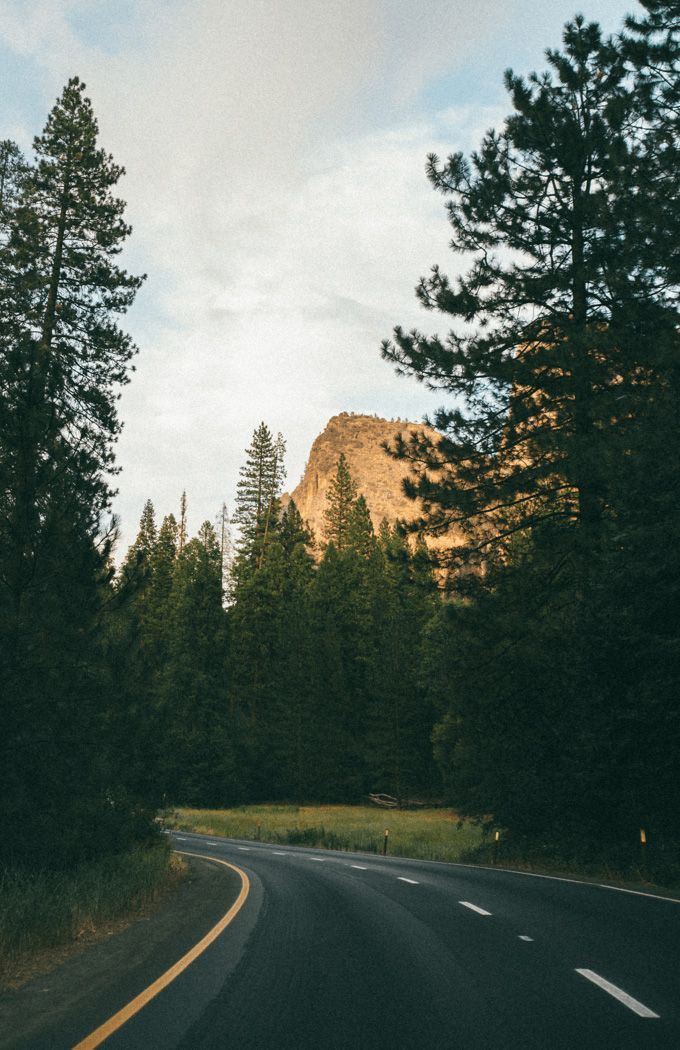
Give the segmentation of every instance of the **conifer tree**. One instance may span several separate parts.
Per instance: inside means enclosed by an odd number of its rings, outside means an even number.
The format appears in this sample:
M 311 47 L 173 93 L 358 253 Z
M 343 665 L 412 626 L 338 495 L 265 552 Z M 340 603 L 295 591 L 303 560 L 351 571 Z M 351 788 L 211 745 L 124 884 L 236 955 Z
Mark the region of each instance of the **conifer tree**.
M 638 237 L 633 243 L 647 255 L 647 264 L 655 273 L 664 272 L 669 283 L 676 284 L 680 275 L 680 208 L 678 204 L 677 170 L 680 163 L 680 80 L 678 68 L 680 53 L 680 14 L 676 0 L 639 0 L 647 13 L 641 18 L 628 16 L 622 44 L 622 54 L 634 72 L 633 96 L 639 118 L 635 130 L 636 150 L 631 159 L 634 163 L 629 173 L 630 188 L 633 193 L 637 184 L 643 192 L 635 194 L 635 211 L 643 213 L 644 221 L 637 224 L 641 232 L 651 231 L 651 236 Z M 630 199 L 618 200 L 620 210 L 630 209 Z
M 364 558 L 369 558 L 376 546 L 376 540 L 369 509 L 363 495 L 359 495 L 352 506 L 347 529 L 347 547 Z
M 4 521 L 8 527 L 10 577 L 7 581 L 15 603 L 21 604 L 23 593 L 35 575 L 44 547 L 40 539 L 51 516 L 71 512 L 81 516 L 84 528 L 95 535 L 111 498 L 107 475 L 113 471 L 113 446 L 120 428 L 116 413 L 116 389 L 127 380 L 134 345 L 115 323 L 114 315 L 128 309 L 141 282 L 116 266 L 116 258 L 129 231 L 123 220 L 124 205 L 111 191 L 124 171 L 97 145 L 97 124 L 82 83 L 73 77 L 50 114 L 43 134 L 34 141 L 37 163 L 23 179 L 9 239 L 0 252 L 0 268 L 5 286 L 4 303 L 9 315 L 5 335 L 8 345 L 0 377 L 11 416 L 3 440 L 3 464 L 13 471 Z
M 163 518 L 154 547 L 154 559 L 159 558 L 166 564 L 171 564 L 179 552 L 178 547 L 179 530 L 177 522 L 173 514 L 171 513 Z
M 451 803 L 479 817 L 489 813 L 518 836 L 583 857 L 633 840 L 638 826 L 654 827 L 669 849 L 678 841 L 670 810 L 678 804 L 677 780 L 669 772 L 680 754 L 672 696 L 679 680 L 676 629 L 663 628 L 651 608 L 676 608 L 678 591 L 677 514 L 668 513 L 680 495 L 680 471 L 660 450 L 678 442 L 677 291 L 677 4 L 646 0 L 647 19 L 629 22 L 629 37 L 607 42 L 579 17 L 565 27 L 563 51 L 548 51 L 549 72 L 524 80 L 509 72 L 505 79 L 515 111 L 500 132 L 490 132 L 469 160 L 456 153 L 444 166 L 431 156 L 427 173 L 446 198 L 456 251 L 469 256 L 468 273 L 451 283 L 437 267 L 417 288 L 422 304 L 462 323 L 445 340 L 399 329 L 383 353 L 400 368 L 455 396 L 460 407 L 436 414 L 441 441 L 419 436 L 396 447 L 418 470 L 408 490 L 425 501 L 424 527 L 436 533 L 452 524 L 467 531 L 467 551 L 486 551 L 486 574 L 455 578 L 460 598 L 446 604 L 435 617 L 426 664 L 431 700 L 441 716 L 434 735 Z
M 221 557 L 219 542 L 212 524 L 206 520 L 201 526 L 196 537 L 187 542 L 177 558 L 167 622 L 168 641 L 166 661 L 159 678 L 159 709 L 163 748 L 160 758 L 160 774 L 168 799 L 198 805 L 218 805 L 232 802 L 239 797 L 235 776 L 233 744 L 228 718 L 227 642 L 227 618 L 222 602 Z
M 365 743 L 365 762 L 371 791 L 387 791 L 399 798 L 430 797 L 437 794 L 438 776 L 434 766 L 431 742 L 434 713 L 423 686 L 421 670 L 421 654 L 424 635 L 438 605 L 431 564 L 423 559 L 422 552 L 413 555 L 405 537 L 399 530 L 382 523 L 378 549 L 371 558 L 364 587 L 371 596 L 372 635 L 375 652 L 371 661 Z
M 180 553 L 187 541 L 187 500 L 186 491 L 183 490 L 180 501 L 180 516 L 178 530 L 178 549 Z
M 2 395 L 0 554 L 0 647 L 6 655 L 1 694 L 12 699 L 14 715 L 2 710 L 4 756 L 0 764 L 10 780 L 1 787 L 7 802 L 7 841 L 16 859 L 45 851 L 44 828 L 36 829 L 36 812 L 50 820 L 54 862 L 69 863 L 85 852 L 115 847 L 124 824 L 107 838 L 114 812 L 104 809 L 107 758 L 101 716 L 93 708 L 93 695 L 100 691 L 100 713 L 106 705 L 105 670 L 99 628 L 107 597 L 109 539 L 102 534 L 103 518 L 109 507 L 114 444 L 120 428 L 117 413 L 117 390 L 127 381 L 134 345 L 115 323 L 115 315 L 128 309 L 141 282 L 117 266 L 117 256 L 130 231 L 123 219 L 124 204 L 112 192 L 123 170 L 97 145 L 97 124 L 82 83 L 74 77 L 66 86 L 34 144 L 36 164 L 14 181 L 12 209 L 3 211 L 0 262 L 2 324 L 0 372 Z M 6 148 L 5 154 L 18 175 L 19 156 Z M 38 729 L 50 742 L 51 757 L 38 740 Z M 127 809 L 121 802 L 114 813 L 123 823 Z M 101 761 L 83 762 L 82 754 L 101 755 Z M 72 830 L 62 836 L 65 822 Z
M 233 557 L 232 536 L 229 513 L 228 514 L 227 504 L 223 501 L 218 520 L 218 524 L 220 548 L 222 568 L 222 584 L 225 600 L 228 600 L 230 596 L 230 581 Z
M 26 365 L 12 393 L 25 401 L 28 428 L 24 457 L 29 491 L 18 493 L 18 503 L 33 497 L 40 482 L 36 462 L 42 449 L 59 458 L 62 471 L 70 468 L 78 480 L 83 499 L 89 498 L 94 515 L 107 508 L 110 493 L 104 476 L 112 467 L 112 447 L 120 428 L 115 409 L 115 389 L 129 379 L 129 363 L 135 349 L 129 337 L 118 328 L 113 317 L 129 308 L 142 279 L 127 274 L 115 261 L 130 230 L 123 220 L 124 204 L 111 192 L 124 171 L 97 144 L 97 124 L 82 83 L 73 77 L 52 111 L 43 134 L 34 141 L 37 163 L 24 182 L 9 243 L 2 255 L 13 281 L 16 339 L 22 346 Z M 50 405 L 50 425 L 40 417 L 41 406 Z
M 331 482 L 327 495 L 327 504 L 324 516 L 327 543 L 332 543 L 339 552 L 347 548 L 349 540 L 350 522 L 354 505 L 357 498 L 357 490 L 356 485 L 351 476 L 345 455 L 341 453 L 337 465 L 336 473 Z
M 145 500 L 136 538 L 129 549 L 116 582 L 114 613 L 107 625 L 109 649 L 116 666 L 117 687 L 125 700 L 118 715 L 113 717 L 109 729 L 116 751 L 127 757 L 126 782 L 160 805 L 163 787 L 159 782 L 160 756 L 162 749 L 162 728 L 158 707 L 159 672 L 164 665 L 167 649 L 167 636 L 174 557 L 173 536 L 177 529 L 172 515 L 164 519 L 159 531 L 156 527 L 152 500 Z
M 285 461 L 286 446 L 282 434 L 279 432 L 274 443 L 273 452 L 271 488 L 262 513 L 262 518 L 258 528 L 258 565 L 261 566 L 264 555 L 268 542 L 278 527 L 281 508 L 279 500 L 281 493 L 283 482 L 286 476 Z
M 425 540 L 422 534 L 417 537 L 415 547 L 410 559 L 410 575 L 411 581 L 416 590 L 422 594 L 430 596 L 437 592 L 437 583 L 433 574 L 435 566 L 435 561 L 428 548 Z
M 370 691 L 369 682 L 375 654 L 371 612 L 372 593 L 366 582 L 367 562 L 347 547 L 339 551 L 332 540 L 327 546 L 314 578 L 310 594 L 312 612 L 314 664 L 311 669 L 317 708 L 313 725 L 317 743 L 316 777 L 313 783 L 313 796 L 319 801 L 357 801 L 367 789 L 364 757 L 366 724 Z
M 446 436 L 437 444 L 422 434 L 397 445 L 397 452 L 420 464 L 420 475 L 409 488 L 425 500 L 429 527 L 437 530 L 453 524 L 468 531 L 472 550 L 539 527 L 576 526 L 581 561 L 586 563 L 600 538 L 608 507 L 607 470 L 613 431 L 631 429 L 635 408 L 648 395 L 656 364 L 654 342 L 639 335 L 652 333 L 670 307 L 669 291 L 659 281 L 643 245 L 650 229 L 644 214 L 631 204 L 641 195 L 624 196 L 637 147 L 629 132 L 636 110 L 619 50 L 601 37 L 600 29 L 578 17 L 564 28 L 564 51 L 547 51 L 549 72 L 524 79 L 508 71 L 505 82 L 515 111 L 500 132 L 490 131 L 469 161 L 459 152 L 442 165 L 431 155 L 427 172 L 434 187 L 445 195 L 455 251 L 468 256 L 472 267 L 453 283 L 436 266 L 417 288 L 422 305 L 469 324 L 443 339 L 397 329 L 382 353 L 400 368 L 451 394 L 466 406 L 436 413 L 435 425 Z
M 306 549 L 313 545 L 313 536 L 303 519 L 294 500 L 291 499 L 282 514 L 278 534 L 279 542 L 287 554 L 292 554 L 296 548 Z
M 302 538 L 295 539 L 296 523 L 289 529 L 284 514 L 285 540 L 279 535 L 272 542 L 261 568 L 243 581 L 230 612 L 233 647 L 233 674 L 232 683 L 235 714 L 244 727 L 246 761 L 251 792 L 257 799 L 308 797 L 312 769 L 318 762 L 313 721 L 317 695 L 312 687 L 314 658 L 310 628 L 308 589 L 313 573 L 313 563 Z
M 286 452 L 286 442 L 281 432 L 278 432 L 274 445 L 275 490 L 279 495 L 283 482 L 286 477 L 285 458 Z
M 314 688 L 314 667 L 318 657 L 315 650 L 310 593 L 314 575 L 314 564 L 311 554 L 312 536 L 292 499 L 282 514 L 277 538 L 283 554 L 280 566 L 283 576 L 284 613 L 279 623 L 277 658 L 279 669 L 279 684 L 275 695 L 277 702 L 272 706 L 276 717 L 276 728 L 280 741 L 276 754 L 278 770 L 275 781 L 283 797 L 293 798 L 299 802 L 315 797 L 318 773 L 318 746 L 321 726 L 319 698 Z
M 236 584 L 250 573 L 261 567 L 267 546 L 276 534 L 280 513 L 279 499 L 285 474 L 285 443 L 281 434 L 274 440 L 266 424 L 261 423 L 254 433 L 251 445 L 246 451 L 247 461 L 241 469 L 237 488 L 236 505 L 232 520 L 239 527 L 240 533 L 233 573 Z
M 150 499 L 145 501 L 140 521 L 138 533 L 132 549 L 142 552 L 145 558 L 149 559 L 156 545 L 157 537 L 157 531 L 155 521 L 155 511 L 153 503 Z
M 5 246 L 10 236 L 15 216 L 15 210 L 19 201 L 23 185 L 28 173 L 28 166 L 18 146 L 10 140 L 0 141 L 0 245 Z M 10 304 L 5 303 L 5 309 Z
M 167 655 L 167 627 L 171 613 L 172 590 L 178 552 L 178 526 L 173 514 L 164 517 L 149 558 L 149 572 L 150 576 L 148 600 L 147 631 L 154 650 L 153 666 L 157 668 L 161 666 Z
M 234 523 L 241 527 L 242 543 L 253 542 L 259 522 L 261 522 L 269 501 L 276 488 L 276 451 L 270 430 L 263 422 L 254 431 L 251 445 L 246 450 L 246 462 L 240 469 L 240 475 L 237 487 L 236 507 L 233 517 Z
M 120 575 L 125 579 L 133 578 L 136 572 L 147 570 L 157 541 L 157 531 L 155 521 L 155 511 L 151 499 L 145 501 L 136 538 L 127 553 Z

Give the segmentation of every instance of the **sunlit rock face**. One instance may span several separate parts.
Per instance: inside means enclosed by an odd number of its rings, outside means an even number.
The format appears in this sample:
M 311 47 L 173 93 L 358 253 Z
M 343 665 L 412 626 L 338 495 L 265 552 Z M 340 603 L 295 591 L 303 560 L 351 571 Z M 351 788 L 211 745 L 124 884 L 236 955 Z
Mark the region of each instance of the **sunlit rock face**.
M 326 539 L 324 517 L 328 488 L 336 472 L 339 457 L 343 452 L 358 490 L 366 499 L 376 532 L 384 518 L 392 525 L 396 520 L 410 521 L 420 516 L 421 506 L 407 498 L 403 491 L 402 482 L 409 472 L 408 462 L 392 459 L 381 446 L 383 442 L 391 443 L 398 433 L 406 434 L 418 430 L 424 430 L 435 438 L 437 433 L 421 424 L 383 419 L 373 416 L 342 413 L 331 418 L 324 430 L 314 441 L 302 479 L 291 495 L 301 514 L 313 531 L 318 546 L 324 545 Z

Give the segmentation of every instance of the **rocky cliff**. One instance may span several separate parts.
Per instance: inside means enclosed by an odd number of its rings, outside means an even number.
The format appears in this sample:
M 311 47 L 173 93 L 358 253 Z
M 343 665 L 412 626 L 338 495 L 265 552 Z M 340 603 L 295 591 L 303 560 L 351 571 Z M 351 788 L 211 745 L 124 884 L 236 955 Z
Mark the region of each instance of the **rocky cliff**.
M 401 482 L 408 473 L 408 464 L 391 458 L 381 447 L 383 441 L 391 442 L 397 433 L 406 433 L 425 429 L 422 424 L 386 420 L 372 416 L 342 413 L 331 418 L 324 430 L 314 441 L 302 479 L 291 495 L 303 517 L 311 526 L 317 543 L 324 543 L 324 516 L 328 487 L 336 472 L 340 454 L 344 453 L 359 493 L 364 494 L 376 531 L 384 518 L 393 524 L 397 519 L 410 520 L 419 516 L 420 507 L 404 495 Z

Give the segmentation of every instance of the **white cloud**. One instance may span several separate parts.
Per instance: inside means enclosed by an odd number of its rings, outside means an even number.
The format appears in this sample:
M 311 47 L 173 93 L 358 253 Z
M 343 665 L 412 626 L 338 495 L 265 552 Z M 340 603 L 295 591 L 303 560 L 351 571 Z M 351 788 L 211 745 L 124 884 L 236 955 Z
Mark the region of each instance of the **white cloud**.
M 425 152 L 436 142 L 436 128 L 425 124 L 335 144 L 310 160 L 308 171 L 270 207 L 265 197 L 252 219 L 257 237 L 224 234 L 230 257 L 220 270 L 221 245 L 199 247 L 203 278 L 183 281 L 174 311 L 178 323 L 191 319 L 186 328 L 159 332 L 140 358 L 138 375 L 123 399 L 123 415 L 127 422 L 120 450 L 124 465 L 137 458 L 134 474 L 138 505 L 145 493 L 162 493 L 162 506 L 186 484 L 198 516 L 204 516 L 232 492 L 243 450 L 260 418 L 288 436 L 291 483 L 299 476 L 312 440 L 333 412 L 350 409 L 419 416 L 433 401 L 415 384 L 398 380 L 379 356 L 379 344 L 395 323 L 429 323 L 416 308 L 412 288 L 433 261 L 448 261 L 448 233 L 441 201 L 429 188 L 423 174 Z
M 243 450 L 260 418 L 289 438 L 289 482 L 296 483 L 312 440 L 332 413 L 348 409 L 417 417 L 438 401 L 412 381 L 398 380 L 379 356 L 379 344 L 395 323 L 433 328 L 442 322 L 417 310 L 412 288 L 432 263 L 452 264 L 442 199 L 429 188 L 423 173 L 426 152 L 471 147 L 495 115 L 468 105 L 425 116 L 413 104 L 428 78 L 452 69 L 513 17 L 519 0 L 471 5 L 465 0 L 265 0 L 133 0 L 126 23 L 108 20 L 107 37 L 98 41 L 91 30 L 108 5 L 96 0 L 45 0 L 27 5 L 0 0 L 0 34 L 7 45 L 37 64 L 45 77 L 47 105 L 74 71 L 87 82 L 101 126 L 101 140 L 129 172 L 122 187 L 134 231 L 128 264 L 151 274 L 128 321 L 141 348 L 137 373 L 120 402 L 125 428 L 119 447 L 121 511 L 126 542 L 132 538 L 144 498 L 151 497 L 162 513 L 176 506 L 183 487 L 189 492 L 193 528 L 233 494 Z

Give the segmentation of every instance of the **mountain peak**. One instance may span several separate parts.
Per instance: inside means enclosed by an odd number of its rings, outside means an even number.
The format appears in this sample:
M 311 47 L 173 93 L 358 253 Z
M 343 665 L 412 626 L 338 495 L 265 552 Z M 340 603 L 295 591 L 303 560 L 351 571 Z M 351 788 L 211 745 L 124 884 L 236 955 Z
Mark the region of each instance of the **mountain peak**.
M 402 483 L 409 473 L 407 462 L 393 459 L 382 447 L 384 442 L 391 443 L 399 433 L 405 435 L 418 430 L 434 435 L 435 431 L 425 425 L 402 420 L 387 420 L 373 415 L 342 412 L 331 417 L 323 431 L 313 442 L 302 479 L 291 494 L 304 520 L 308 522 L 318 543 L 324 543 L 324 516 L 328 488 L 336 472 L 340 455 L 344 454 L 359 493 L 364 494 L 376 531 L 384 518 L 392 525 L 397 519 L 411 521 L 420 515 L 420 505 L 405 496 Z

